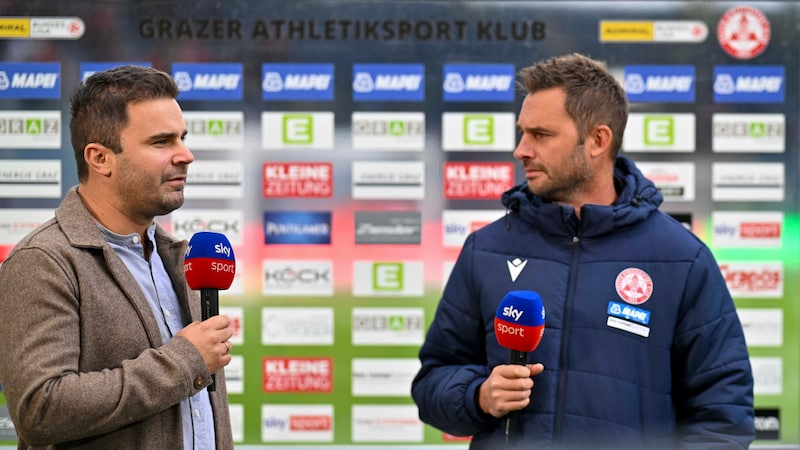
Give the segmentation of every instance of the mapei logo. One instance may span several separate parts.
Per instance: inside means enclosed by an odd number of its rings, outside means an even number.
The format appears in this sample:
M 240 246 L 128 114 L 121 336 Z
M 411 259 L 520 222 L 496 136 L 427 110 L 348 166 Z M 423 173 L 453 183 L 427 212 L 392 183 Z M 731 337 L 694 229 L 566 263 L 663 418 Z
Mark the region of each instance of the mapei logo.
M 307 100 L 330 101 L 334 99 L 334 64 L 326 64 L 279 63 L 262 65 L 262 99 L 268 101 L 293 100 Z
M 785 98 L 785 66 L 715 66 L 713 80 L 714 102 L 719 103 L 783 103 Z
M 645 65 L 641 66 L 625 66 L 625 89 L 630 102 L 676 102 L 691 103 L 695 101 L 695 71 L 694 66 L 686 66 Z
M 60 63 L 39 62 L 41 63 L 0 63 L 0 98 L 31 99 L 60 99 Z
M 353 101 L 424 101 L 425 95 L 424 65 L 420 64 L 353 64 Z
M 243 96 L 243 66 L 239 63 L 174 63 L 173 68 L 173 76 L 180 91 L 180 100 L 241 100 Z
M 443 73 L 443 101 L 514 101 L 514 64 L 449 64 L 444 66 Z

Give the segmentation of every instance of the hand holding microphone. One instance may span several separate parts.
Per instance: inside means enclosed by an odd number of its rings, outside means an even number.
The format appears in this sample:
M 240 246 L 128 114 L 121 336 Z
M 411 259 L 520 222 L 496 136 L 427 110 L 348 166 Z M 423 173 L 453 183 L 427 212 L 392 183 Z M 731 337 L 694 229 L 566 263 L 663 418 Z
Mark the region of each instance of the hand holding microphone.
M 545 313 L 541 298 L 538 293 L 530 291 L 510 291 L 501 301 L 496 312 L 494 324 L 496 339 L 501 346 L 510 350 L 509 365 L 502 365 L 495 367 L 489 377 L 481 387 L 479 397 L 481 408 L 498 418 L 508 413 L 505 432 L 507 443 L 514 443 L 515 437 L 518 411 L 526 406 L 530 401 L 530 396 L 533 385 L 532 376 L 542 372 L 544 368 L 541 364 L 526 365 L 527 353 L 534 351 L 543 337 Z
M 220 327 L 228 329 L 229 321 L 224 319 L 206 320 L 219 315 L 218 289 L 228 289 L 232 283 L 235 273 L 235 258 L 231 244 L 223 234 L 211 232 L 198 232 L 193 235 L 189 242 L 184 261 L 184 270 L 187 282 L 190 288 L 194 290 L 200 290 L 202 323 L 199 327 L 207 326 L 211 329 L 207 337 L 211 338 L 211 345 L 224 345 L 226 349 L 224 354 L 230 359 L 230 345 L 228 341 L 232 334 L 225 331 L 220 332 Z M 212 372 L 212 381 L 207 390 L 212 391 L 216 390 L 215 376 Z M 208 367 L 213 369 L 213 364 Z

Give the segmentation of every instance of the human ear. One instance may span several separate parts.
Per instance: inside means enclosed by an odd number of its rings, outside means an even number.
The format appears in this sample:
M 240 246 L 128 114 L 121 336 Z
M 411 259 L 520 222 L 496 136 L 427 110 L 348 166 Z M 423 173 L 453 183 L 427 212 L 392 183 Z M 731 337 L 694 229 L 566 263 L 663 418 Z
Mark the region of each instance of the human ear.
M 605 154 L 610 154 L 611 150 L 613 134 L 612 130 L 606 125 L 599 125 L 592 129 L 585 140 L 585 145 L 591 156 L 596 158 Z
M 113 151 L 99 143 L 89 143 L 84 148 L 84 159 L 89 169 L 89 173 L 94 172 L 102 176 L 110 176 L 112 167 Z

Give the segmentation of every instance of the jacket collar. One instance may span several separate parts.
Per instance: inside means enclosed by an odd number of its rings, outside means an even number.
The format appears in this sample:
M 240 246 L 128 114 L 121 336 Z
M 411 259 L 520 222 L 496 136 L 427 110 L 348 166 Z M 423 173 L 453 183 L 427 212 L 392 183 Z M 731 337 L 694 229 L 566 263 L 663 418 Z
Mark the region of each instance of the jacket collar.
M 77 192 L 79 186 L 75 185 L 68 190 L 64 199 L 55 212 L 55 216 L 60 226 L 71 245 L 76 247 L 93 248 L 101 248 L 107 243 L 97 225 L 96 221 L 84 204 Z M 181 249 L 187 242 L 178 240 L 167 233 L 157 222 L 155 232 L 156 241 L 160 245 L 166 244 L 168 247 Z
M 85 206 L 77 192 L 77 186 L 73 186 L 68 191 L 63 201 L 55 212 L 56 220 L 71 246 L 81 248 L 96 249 L 102 253 L 109 271 L 141 316 L 151 343 L 155 347 L 160 346 L 162 341 L 159 329 L 146 298 L 128 269 L 105 240 L 94 218 Z M 156 244 L 179 300 L 188 317 L 200 317 L 200 302 L 188 302 L 188 286 L 184 278 L 183 259 L 187 245 L 187 240 L 177 240 L 165 231 L 160 225 L 156 224 Z
M 618 156 L 615 162 L 615 180 L 618 191 L 618 199 L 611 205 L 601 205 L 589 204 L 582 206 L 580 222 L 576 217 L 571 206 L 551 202 L 531 193 L 525 183 L 516 186 L 502 194 L 502 204 L 511 212 L 518 212 L 521 220 L 530 224 L 546 233 L 560 235 L 575 235 L 577 231 L 583 237 L 597 236 L 643 221 L 663 203 L 663 197 L 652 182 L 644 177 L 632 161 L 624 156 Z

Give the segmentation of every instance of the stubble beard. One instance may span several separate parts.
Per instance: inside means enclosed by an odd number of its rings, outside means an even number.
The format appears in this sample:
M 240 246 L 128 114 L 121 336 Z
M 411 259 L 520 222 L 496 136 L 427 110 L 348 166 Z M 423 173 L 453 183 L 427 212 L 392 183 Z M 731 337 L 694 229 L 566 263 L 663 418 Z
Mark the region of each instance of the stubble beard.
M 562 164 L 556 166 L 554 170 L 546 168 L 541 168 L 548 178 L 547 182 L 541 184 L 538 188 L 528 183 L 529 190 L 534 194 L 544 199 L 560 203 L 571 203 L 579 195 L 584 192 L 592 177 L 591 171 L 586 161 L 586 157 L 583 151 L 583 145 L 579 145 L 574 147 L 569 156 Z

